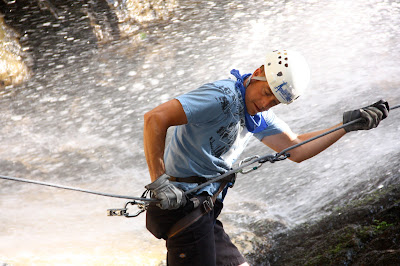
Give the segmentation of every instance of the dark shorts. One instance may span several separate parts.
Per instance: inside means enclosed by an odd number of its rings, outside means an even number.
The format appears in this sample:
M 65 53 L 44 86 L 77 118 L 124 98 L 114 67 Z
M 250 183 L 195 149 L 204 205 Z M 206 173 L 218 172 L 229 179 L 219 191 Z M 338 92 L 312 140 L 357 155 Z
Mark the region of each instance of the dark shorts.
M 176 235 L 170 238 L 161 233 L 155 236 L 166 239 L 167 253 L 167 264 L 172 266 L 179 265 L 189 265 L 193 266 L 198 265 L 204 266 L 205 265 L 230 265 L 234 266 L 242 264 L 245 260 L 224 230 L 221 222 L 217 218 L 221 211 L 223 206 L 222 202 L 217 200 L 212 211 L 204 215 L 197 221 Z M 166 231 L 178 220 L 187 213 L 184 209 L 173 210 L 173 211 L 162 210 L 155 206 L 149 206 L 146 219 L 147 224 L 156 222 L 161 226 L 159 231 Z

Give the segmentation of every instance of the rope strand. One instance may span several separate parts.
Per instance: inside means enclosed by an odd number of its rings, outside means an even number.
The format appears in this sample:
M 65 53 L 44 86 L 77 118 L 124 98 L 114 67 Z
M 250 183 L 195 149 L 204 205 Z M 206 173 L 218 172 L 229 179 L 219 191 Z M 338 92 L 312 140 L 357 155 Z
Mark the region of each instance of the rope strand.
M 287 152 L 293 149 L 312 141 L 334 132 L 354 123 L 360 122 L 361 118 L 355 120 L 333 129 L 319 135 L 297 144 L 287 148 L 278 153 L 274 155 L 265 155 L 249 161 L 242 164 L 238 167 L 227 172 L 217 177 L 213 178 L 206 182 L 194 188 L 189 190 L 184 193 L 186 195 L 196 191 L 210 184 L 218 181 L 230 175 L 241 171 L 242 169 L 255 163 L 264 163 L 268 161 L 272 163 L 276 161 L 283 160 L 287 158 Z M 137 200 L 149 202 L 158 202 L 159 200 L 155 199 L 122 195 L 106 193 L 89 190 L 67 186 L 50 183 L 21 178 L 0 175 L 0 179 L 10 180 L 12 181 L 28 183 L 45 186 L 79 192 L 97 195 L 107 197 L 119 198 L 124 199 Z M 391 106 L 390 110 L 400 108 L 400 105 L 396 105 L 392 107 Z
M 0 179 L 2 179 L 20 182 L 29 183 L 39 185 L 68 190 L 75 191 L 92 194 L 102 196 L 109 197 L 126 199 L 152 202 L 156 202 L 159 200 L 146 198 L 129 196 L 114 194 L 100 192 L 94 191 L 78 188 L 60 185 L 51 183 L 32 180 L 21 178 L 12 177 L 0 175 Z

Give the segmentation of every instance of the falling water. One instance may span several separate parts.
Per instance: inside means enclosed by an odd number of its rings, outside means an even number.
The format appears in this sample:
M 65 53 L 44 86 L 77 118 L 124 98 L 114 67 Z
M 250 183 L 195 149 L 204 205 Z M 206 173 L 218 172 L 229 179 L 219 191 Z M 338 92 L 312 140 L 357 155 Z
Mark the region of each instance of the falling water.
M 326 1 L 253 1 L 181 1 L 172 18 L 159 26 L 148 29 L 139 43 L 127 38 L 98 49 L 92 48 L 69 55 L 65 64 L 52 59 L 61 51 L 54 50 L 45 63 L 49 67 L 21 86 L 8 87 L 0 93 L 0 164 L 1 174 L 79 187 L 112 193 L 140 196 L 149 180 L 142 144 L 143 114 L 161 103 L 210 81 L 229 77 L 230 68 L 238 68 L 242 73 L 253 71 L 262 64 L 265 51 L 283 47 L 301 51 L 308 60 L 312 71 L 312 85 L 307 94 L 289 106 L 276 106 L 274 111 L 298 133 L 321 129 L 340 123 L 343 111 L 367 105 L 381 98 L 400 105 L 400 23 L 400 3 L 396 1 Z M 0 262 L 15 265 L 35 264 L 40 265 L 158 265 L 165 257 L 164 242 L 156 239 L 145 230 L 144 215 L 130 219 L 106 216 L 106 209 L 122 207 L 126 201 L 0 180 Z M 395 111 L 375 130 L 350 134 L 320 155 L 298 165 L 289 161 L 266 164 L 251 174 L 239 175 L 236 184 L 226 198 L 222 218 L 231 234 L 250 230 L 248 224 L 265 219 L 277 221 L 289 227 L 326 215 L 333 208 L 344 203 L 362 193 L 367 193 L 399 181 L 390 179 L 395 156 L 399 154 L 400 111 Z M 273 153 L 255 139 L 242 157 Z

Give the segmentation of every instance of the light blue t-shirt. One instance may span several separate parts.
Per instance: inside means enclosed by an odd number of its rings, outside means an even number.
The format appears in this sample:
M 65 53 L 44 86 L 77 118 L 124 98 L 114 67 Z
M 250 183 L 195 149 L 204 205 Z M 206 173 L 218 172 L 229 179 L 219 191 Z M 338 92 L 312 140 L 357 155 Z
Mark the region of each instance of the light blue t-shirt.
M 266 136 L 277 134 L 289 130 L 288 126 L 270 110 L 262 113 L 268 126 L 264 131 L 255 134 L 248 132 L 245 126 L 244 106 L 240 91 L 236 89 L 234 80 L 228 79 L 205 84 L 197 89 L 175 98 L 180 102 L 187 117 L 188 124 L 177 126 L 170 142 L 166 149 L 164 157 L 166 172 L 169 176 L 180 177 L 198 176 L 212 178 L 224 173 L 231 169 L 233 164 L 242 152 L 253 135 L 260 140 Z M 219 182 L 208 185 L 196 193 L 206 191 L 211 195 L 219 189 Z M 172 182 L 173 184 L 185 191 L 194 188 L 197 184 Z

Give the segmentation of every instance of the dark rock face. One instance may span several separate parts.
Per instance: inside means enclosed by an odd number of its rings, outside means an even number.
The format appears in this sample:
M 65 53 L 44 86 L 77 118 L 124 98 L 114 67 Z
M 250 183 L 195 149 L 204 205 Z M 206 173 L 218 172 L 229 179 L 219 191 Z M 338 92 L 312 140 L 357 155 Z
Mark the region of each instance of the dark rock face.
M 336 211 L 319 221 L 309 224 L 304 224 L 292 230 L 273 235 L 271 240 L 258 243 L 256 250 L 248 256 L 249 261 L 256 265 L 400 265 L 400 185 L 397 184 L 363 197 L 363 198 L 350 204 L 344 208 Z
M 1 3 L 0 9 L 2 14 L 4 14 L 5 22 L 19 33 L 20 37 L 20 42 L 24 49 L 33 59 L 33 63 L 30 67 L 35 71 L 46 67 L 51 62 L 58 64 L 63 64 L 71 54 L 79 54 L 83 51 L 87 51 L 96 47 L 97 40 L 90 26 L 90 22 L 89 17 L 85 11 L 90 9 L 89 4 L 78 1 L 16 1 L 9 4 Z
M 143 38 L 145 29 L 155 23 L 168 18 L 175 6 L 175 0 L 161 1 L 126 1 L 98 0 L 39 0 L 25 1 L 19 0 L 13 1 L 5 0 L 0 2 L 0 14 L 3 18 L 5 24 L 17 33 L 19 44 L 24 52 L 22 57 L 29 69 L 39 76 L 45 75 L 48 70 L 55 67 L 62 68 L 69 65 L 74 65 L 78 59 L 89 58 L 100 46 L 119 42 L 124 38 Z

